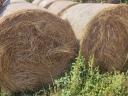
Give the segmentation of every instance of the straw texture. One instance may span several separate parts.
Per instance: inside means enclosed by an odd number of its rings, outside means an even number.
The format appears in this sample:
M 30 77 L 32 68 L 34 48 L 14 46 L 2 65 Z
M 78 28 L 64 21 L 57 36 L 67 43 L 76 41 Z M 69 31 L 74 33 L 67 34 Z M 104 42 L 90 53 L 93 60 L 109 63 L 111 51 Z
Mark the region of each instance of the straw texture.
M 76 56 L 77 46 L 76 39 L 74 34 L 69 24 L 66 22 L 55 16 L 43 9 L 44 10 L 42 10 L 37 7 L 27 3 L 15 3 L 8 5 L 1 15 L 0 16 L 0 86 L 4 89 L 12 92 L 14 91 L 18 91 L 33 90 L 38 88 L 46 84 L 50 84 L 52 83 L 52 79 L 56 78 L 62 74 L 69 69 L 70 65 L 70 61 Z
M 86 61 L 89 57 L 89 56 L 93 54 L 95 59 L 95 65 L 93 66 L 97 66 L 98 65 L 103 72 L 108 71 L 117 70 L 124 71 L 128 69 L 127 65 L 128 67 L 128 42 L 127 44 L 128 38 L 128 5 L 122 4 L 117 5 L 109 4 L 79 4 L 77 5 L 72 7 L 63 12 L 62 18 L 68 20 L 72 26 L 73 29 L 77 38 L 80 42 L 80 49 L 82 53 L 82 54 L 86 59 Z

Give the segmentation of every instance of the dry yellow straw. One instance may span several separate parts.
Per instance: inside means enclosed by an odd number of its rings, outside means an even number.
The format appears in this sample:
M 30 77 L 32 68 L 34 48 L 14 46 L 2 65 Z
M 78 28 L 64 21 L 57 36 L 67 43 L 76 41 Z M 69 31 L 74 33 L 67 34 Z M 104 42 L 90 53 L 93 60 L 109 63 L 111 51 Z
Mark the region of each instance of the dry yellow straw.
M 57 78 L 59 76 L 69 69 L 70 65 L 70 61 L 76 56 L 77 47 L 76 40 L 75 36 L 69 24 L 63 20 L 62 20 L 56 16 L 55 16 L 43 9 L 42 10 L 39 8 L 28 3 L 13 3 L 9 5 L 8 5 L 1 15 L 0 16 L 0 85 L 3 89 L 11 91 L 16 91 L 33 90 L 38 88 L 46 84 L 51 84 L 53 79 Z
M 127 65 L 128 67 L 128 42 L 127 44 L 128 38 L 128 5 L 122 4 L 117 5 L 107 4 L 80 4 L 70 8 L 63 13 L 62 18 L 68 20 L 72 26 L 73 29 L 78 40 L 80 40 L 80 50 L 82 51 L 82 55 L 87 59 L 89 58 L 89 56 L 93 54 L 95 58 L 95 63 L 96 67 L 98 65 L 102 71 L 108 71 L 117 70 L 124 71 L 128 69 Z

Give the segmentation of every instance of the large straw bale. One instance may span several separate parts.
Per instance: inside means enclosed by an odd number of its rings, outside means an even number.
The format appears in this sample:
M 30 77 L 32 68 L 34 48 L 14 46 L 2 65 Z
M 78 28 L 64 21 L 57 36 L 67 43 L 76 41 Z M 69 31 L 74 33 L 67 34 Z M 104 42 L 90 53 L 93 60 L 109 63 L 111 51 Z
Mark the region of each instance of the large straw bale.
M 0 16 L 0 86 L 4 89 L 10 91 L 16 91 L 33 90 L 38 88 L 46 84 L 51 84 L 53 79 L 57 78 L 62 74 L 69 69 L 71 60 L 76 56 L 77 45 L 75 36 L 69 24 L 63 20 L 62 20 L 56 16 L 55 16 L 43 9 L 42 10 L 39 8 L 28 3 L 13 3 L 9 5 L 8 5 Z
M 100 67 L 101 71 L 108 71 L 117 70 L 124 71 L 128 69 L 128 24 L 128 5 L 122 4 L 115 5 L 113 4 L 78 4 L 68 9 L 62 14 L 62 18 L 68 20 L 72 26 L 73 29 L 77 38 L 80 42 L 80 49 L 82 53 L 82 54 L 86 59 L 86 61 L 89 57 L 89 56 L 93 54 L 95 59 L 95 66 L 99 65 L 98 66 Z

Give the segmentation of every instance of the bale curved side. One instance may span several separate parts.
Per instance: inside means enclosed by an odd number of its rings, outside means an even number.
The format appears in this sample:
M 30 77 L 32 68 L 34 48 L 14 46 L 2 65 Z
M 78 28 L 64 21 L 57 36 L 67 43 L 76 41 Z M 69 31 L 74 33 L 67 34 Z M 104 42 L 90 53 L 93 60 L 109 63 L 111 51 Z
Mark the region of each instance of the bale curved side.
M 44 84 L 48 84 L 52 83 L 52 79 L 56 78 L 62 74 L 69 69 L 70 65 L 70 62 L 76 55 L 77 46 L 75 37 L 73 32 L 69 24 L 68 23 L 53 15 L 45 10 L 40 10 L 30 4 L 25 4 L 27 5 L 22 6 L 22 4 L 14 3 L 16 4 L 10 4 L 0 17 L 0 83 L 3 89 L 11 91 L 16 91 L 33 90 L 37 88 L 38 88 Z
M 100 67 L 101 71 L 109 71 L 116 70 L 125 71 L 125 69 L 127 70 L 126 66 L 128 65 L 128 42 L 127 44 L 128 38 L 128 5 L 122 4 L 123 5 L 104 4 L 80 4 L 75 6 L 74 6 L 65 11 L 62 16 L 63 19 L 67 19 L 70 23 L 71 24 L 77 38 L 80 42 L 80 49 L 82 52 L 82 54 L 86 59 L 87 60 L 91 54 L 94 54 L 95 59 L 96 63 L 96 67 L 97 65 Z
M 90 23 L 90 26 L 91 28 L 88 27 L 87 29 L 89 33 L 88 34 L 86 38 L 86 36 L 84 37 L 81 49 L 84 56 L 84 57 L 88 58 L 88 57 L 91 52 L 91 54 L 93 53 L 95 57 L 96 64 L 100 66 L 101 71 L 113 71 L 111 70 L 127 71 L 128 69 L 128 42 L 127 44 L 128 38 L 128 6 L 120 6 L 120 5 L 113 9 L 105 10 L 105 11 L 100 13 L 96 18 L 92 20 L 94 21 Z M 93 41 L 91 41 L 92 39 L 93 37 Z M 93 28 L 95 29 L 92 29 Z
M 50 12 L 56 15 L 61 16 L 62 13 L 63 15 L 63 12 L 71 7 L 77 5 L 75 4 L 80 4 L 78 2 L 66 1 L 57 1 L 53 3 L 48 9 Z
M 68 20 L 72 27 L 78 40 L 81 40 L 83 37 L 83 33 L 86 33 L 84 32 L 85 28 L 86 26 L 87 28 L 88 23 L 91 22 L 92 19 L 101 11 L 106 8 L 106 9 L 112 6 L 116 6 L 117 5 L 105 4 L 92 4 L 86 3 L 88 4 L 78 4 L 64 11 L 61 17 L 62 18 Z

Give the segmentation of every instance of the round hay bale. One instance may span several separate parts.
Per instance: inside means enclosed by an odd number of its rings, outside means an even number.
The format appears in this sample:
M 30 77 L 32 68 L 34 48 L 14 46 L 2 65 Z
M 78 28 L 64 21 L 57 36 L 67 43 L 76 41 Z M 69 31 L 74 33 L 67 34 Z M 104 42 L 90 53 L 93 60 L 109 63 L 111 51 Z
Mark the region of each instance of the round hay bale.
M 67 9 L 68 9 L 73 6 L 77 4 L 78 4 L 80 3 L 69 1 L 57 1 L 53 3 L 48 9 L 50 12 L 54 14 L 59 16 Z
M 128 69 L 127 65 L 128 67 L 128 42 L 127 44 L 128 38 L 128 5 L 122 4 L 118 5 L 110 4 L 78 4 L 68 9 L 62 14 L 62 18 L 68 20 L 70 23 L 74 31 L 77 38 L 80 42 L 80 49 L 82 53 L 82 54 L 86 59 L 86 61 L 89 57 L 89 56 L 93 54 L 95 59 L 95 65 L 93 66 L 97 66 L 98 65 L 103 72 L 108 71 L 117 70 L 124 71 Z
M 75 36 L 69 24 L 63 20 L 62 20 L 56 16 L 53 15 L 45 10 L 40 10 L 39 8 L 28 3 L 15 3 L 8 5 L 1 15 L 0 16 L 0 86 L 5 90 L 13 92 L 16 91 L 34 90 L 46 84 L 51 84 L 53 79 L 57 78 L 69 69 L 71 60 L 75 58 L 77 49 L 77 45 Z

